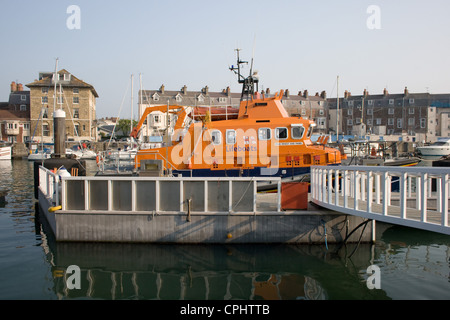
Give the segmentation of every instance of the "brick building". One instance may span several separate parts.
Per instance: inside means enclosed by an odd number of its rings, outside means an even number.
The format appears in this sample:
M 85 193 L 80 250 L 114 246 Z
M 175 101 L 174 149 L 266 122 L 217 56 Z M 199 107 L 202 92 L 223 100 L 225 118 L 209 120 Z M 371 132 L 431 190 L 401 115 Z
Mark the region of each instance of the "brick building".
M 97 137 L 95 122 L 96 116 L 96 99 L 99 96 L 93 86 L 79 79 L 64 69 L 57 72 L 56 87 L 56 101 L 54 100 L 55 84 L 54 73 L 50 72 L 43 72 L 39 74 L 39 78 L 33 82 L 26 85 L 30 90 L 30 124 L 32 132 L 35 132 L 35 137 L 43 137 L 43 142 L 52 142 L 53 136 L 53 115 L 54 109 L 62 108 L 66 114 L 66 140 L 89 140 L 94 141 Z
M 13 82 L 11 84 L 11 90 L 8 102 L 4 102 L 0 103 L 0 140 L 7 141 L 13 143 L 22 143 L 28 141 L 30 137 L 30 91 L 25 91 L 22 84 Z
M 410 93 L 406 87 L 402 94 L 391 94 L 385 89 L 382 94 L 370 94 L 366 89 L 361 96 L 353 96 L 346 90 L 343 98 L 339 98 L 339 121 L 336 121 L 337 99 L 327 99 L 330 116 L 330 132 L 335 133 L 337 122 L 339 135 L 347 135 L 359 137 L 368 136 L 383 136 L 384 140 L 399 140 L 413 142 L 434 142 L 440 137 L 450 137 L 449 115 L 450 111 L 450 94 Z

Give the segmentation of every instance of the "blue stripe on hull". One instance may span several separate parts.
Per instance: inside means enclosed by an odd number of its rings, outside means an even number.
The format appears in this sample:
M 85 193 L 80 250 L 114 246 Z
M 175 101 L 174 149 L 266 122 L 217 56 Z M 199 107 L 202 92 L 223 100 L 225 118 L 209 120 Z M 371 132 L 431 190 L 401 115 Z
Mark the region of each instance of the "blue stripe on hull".
M 288 177 L 301 175 L 310 173 L 310 167 L 289 167 L 287 168 L 279 168 L 277 169 L 265 168 L 243 169 L 241 172 L 239 169 L 227 170 L 196 169 L 192 170 L 174 170 L 172 174 L 180 174 L 184 177 L 251 177 L 279 177 L 284 178 Z

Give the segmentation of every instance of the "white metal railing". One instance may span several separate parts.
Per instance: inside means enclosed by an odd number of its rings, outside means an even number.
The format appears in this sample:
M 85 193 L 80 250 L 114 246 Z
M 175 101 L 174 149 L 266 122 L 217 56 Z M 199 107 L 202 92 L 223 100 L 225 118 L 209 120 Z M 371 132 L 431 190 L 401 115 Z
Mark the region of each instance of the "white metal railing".
M 269 180 L 278 185 L 278 193 L 271 198 L 277 197 L 275 201 L 269 201 L 270 205 L 260 208 L 258 198 L 257 186 L 259 182 L 268 181 L 268 178 L 242 177 L 220 177 L 212 178 L 182 177 L 94 176 L 61 177 L 61 202 L 62 210 L 80 212 L 125 213 L 136 212 L 148 214 L 155 213 L 165 213 L 182 212 L 193 213 L 197 212 L 208 213 L 243 213 L 250 212 L 255 213 L 261 211 L 281 212 L 281 179 L 273 177 Z M 44 185 L 48 181 L 43 179 L 40 184 Z
M 55 206 L 59 206 L 61 197 L 60 190 L 60 184 L 61 182 L 59 176 L 52 171 L 44 167 L 39 166 L 39 187 L 43 195 L 45 196 L 47 200 Z
M 448 220 L 449 208 L 450 168 L 420 167 L 365 166 L 312 166 L 311 171 L 311 198 L 314 203 L 332 210 L 360 216 L 371 219 L 413 227 L 442 233 L 450 234 L 450 229 Z

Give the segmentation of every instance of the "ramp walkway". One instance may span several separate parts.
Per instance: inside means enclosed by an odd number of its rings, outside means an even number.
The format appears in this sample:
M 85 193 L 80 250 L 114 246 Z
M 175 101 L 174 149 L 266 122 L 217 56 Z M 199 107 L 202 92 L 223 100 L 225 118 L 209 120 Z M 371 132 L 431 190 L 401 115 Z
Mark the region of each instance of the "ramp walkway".
M 311 171 L 311 201 L 317 205 L 339 212 L 378 221 L 426 230 L 450 235 L 449 216 L 449 187 L 450 168 L 422 167 L 356 166 L 312 166 Z

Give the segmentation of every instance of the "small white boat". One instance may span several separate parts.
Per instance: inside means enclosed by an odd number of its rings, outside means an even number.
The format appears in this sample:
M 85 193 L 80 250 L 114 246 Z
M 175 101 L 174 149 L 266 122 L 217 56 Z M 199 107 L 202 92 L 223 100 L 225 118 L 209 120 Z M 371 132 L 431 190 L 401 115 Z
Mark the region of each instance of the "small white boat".
M 11 160 L 11 156 L 12 150 L 11 146 L 0 146 L 0 160 Z
M 45 152 L 47 151 L 41 152 L 43 151 L 37 151 L 36 149 L 36 152 L 30 153 L 28 156 L 28 160 L 31 161 L 38 161 L 42 160 L 49 159 L 51 156 L 50 152 Z
M 95 160 L 97 156 L 97 155 L 94 151 L 87 149 L 74 150 L 72 149 L 67 148 L 66 150 L 66 154 L 70 154 L 75 156 L 76 159 L 93 160 Z
M 450 155 L 450 139 L 441 139 L 428 146 L 418 147 L 416 149 L 419 154 L 423 156 L 443 157 L 444 156 Z

